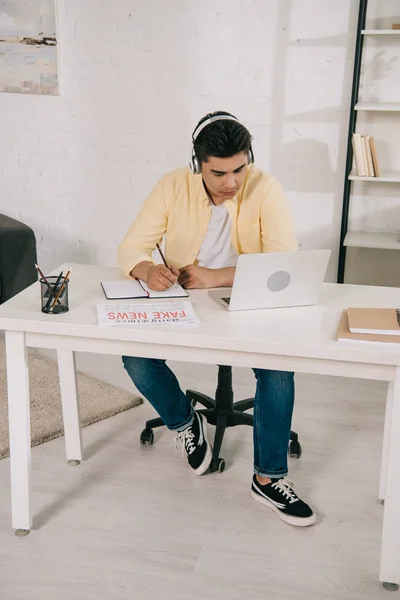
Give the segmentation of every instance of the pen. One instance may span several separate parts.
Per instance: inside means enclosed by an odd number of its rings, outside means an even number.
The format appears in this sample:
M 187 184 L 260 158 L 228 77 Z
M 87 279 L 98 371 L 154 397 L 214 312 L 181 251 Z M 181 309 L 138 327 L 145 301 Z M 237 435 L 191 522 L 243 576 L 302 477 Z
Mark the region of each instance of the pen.
M 158 243 L 157 242 L 156 246 L 159 252 L 163 262 L 166 268 L 170 270 L 167 264 L 164 256 L 160 247 Z
M 56 296 L 51 286 L 47 280 L 43 273 L 37 264 L 35 262 L 35 267 L 39 275 L 44 282 L 48 289 L 50 294 L 55 298 Z

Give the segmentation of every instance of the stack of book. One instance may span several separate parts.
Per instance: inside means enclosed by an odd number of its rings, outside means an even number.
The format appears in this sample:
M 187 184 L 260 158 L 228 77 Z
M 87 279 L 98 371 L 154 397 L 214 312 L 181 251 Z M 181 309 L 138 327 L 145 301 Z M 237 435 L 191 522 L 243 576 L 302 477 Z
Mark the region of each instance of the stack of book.
M 400 344 L 400 310 L 393 308 L 349 308 L 341 313 L 342 314 L 337 331 L 337 340 L 342 341 L 375 342 Z
M 380 177 L 380 170 L 374 136 L 365 136 L 358 133 L 353 133 L 352 138 L 353 154 L 355 161 L 355 171 L 357 176 L 362 177 Z

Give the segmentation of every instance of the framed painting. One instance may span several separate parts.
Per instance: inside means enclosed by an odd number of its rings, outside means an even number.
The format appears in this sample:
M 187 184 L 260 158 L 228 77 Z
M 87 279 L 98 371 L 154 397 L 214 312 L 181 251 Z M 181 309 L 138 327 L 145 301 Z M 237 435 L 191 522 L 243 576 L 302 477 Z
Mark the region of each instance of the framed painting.
M 0 0 L 0 92 L 55 95 L 59 94 L 56 24 L 56 0 Z

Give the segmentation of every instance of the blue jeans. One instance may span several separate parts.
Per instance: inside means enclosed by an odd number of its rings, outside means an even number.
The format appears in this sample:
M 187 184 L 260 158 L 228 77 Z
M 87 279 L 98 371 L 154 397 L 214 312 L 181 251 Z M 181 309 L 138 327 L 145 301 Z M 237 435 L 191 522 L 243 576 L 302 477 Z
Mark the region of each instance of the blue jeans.
M 253 429 L 254 451 L 254 473 L 264 477 L 275 478 L 285 476 L 288 470 L 287 455 L 294 401 L 294 374 L 290 372 L 258 369 L 253 369 L 257 381 L 254 405 L 254 425 Z M 170 430 L 182 431 L 192 423 L 195 412 L 188 399 L 181 389 L 178 380 L 164 360 L 123 356 L 122 360 L 125 368 L 138 390 L 150 402 Z

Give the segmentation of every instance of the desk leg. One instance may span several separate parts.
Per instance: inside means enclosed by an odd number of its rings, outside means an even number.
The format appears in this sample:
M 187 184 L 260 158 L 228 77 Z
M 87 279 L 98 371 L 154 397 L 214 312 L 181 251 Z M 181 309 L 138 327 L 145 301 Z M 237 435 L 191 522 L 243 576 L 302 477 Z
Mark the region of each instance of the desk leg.
M 73 466 L 80 464 L 82 457 L 82 440 L 80 422 L 79 400 L 77 390 L 76 375 L 75 352 L 66 350 L 57 350 L 59 372 L 62 407 L 66 452 L 66 456 L 69 464 Z
M 389 446 L 390 427 L 391 423 L 393 402 L 394 386 L 394 382 L 389 382 L 388 387 L 386 404 L 385 415 L 383 439 L 382 450 L 381 466 L 379 486 L 379 498 L 381 501 L 385 501 L 386 491 L 387 463 L 388 458 Z
M 395 378 L 392 385 L 392 404 L 391 415 L 388 419 L 386 436 L 388 437 L 387 444 L 387 458 L 385 499 L 383 525 L 381 557 L 380 578 L 385 588 L 393 590 L 399 588 L 400 578 L 400 513 L 399 509 L 400 481 L 400 454 L 398 444 L 400 437 L 400 367 L 396 367 Z
M 12 526 L 16 531 L 16 535 L 28 535 L 32 525 L 31 498 L 31 449 L 28 359 L 24 332 L 6 331 L 5 337 L 6 345 L 7 379 L 9 422 L 11 489 Z

